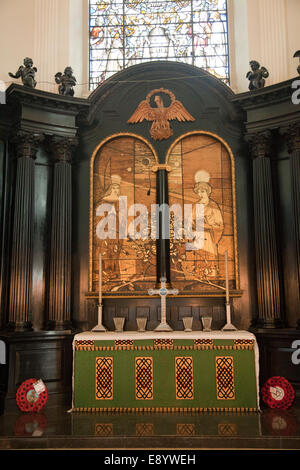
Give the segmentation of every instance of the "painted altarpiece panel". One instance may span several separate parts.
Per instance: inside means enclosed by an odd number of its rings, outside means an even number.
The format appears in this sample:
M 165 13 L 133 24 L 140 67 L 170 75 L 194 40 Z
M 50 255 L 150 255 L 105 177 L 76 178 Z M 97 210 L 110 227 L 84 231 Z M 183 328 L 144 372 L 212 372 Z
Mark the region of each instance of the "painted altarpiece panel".
M 114 295 L 146 293 L 156 282 L 156 244 L 155 239 L 151 240 L 151 205 L 156 203 L 156 174 L 150 169 L 158 162 L 154 152 L 146 142 L 129 134 L 110 137 L 100 145 L 94 153 L 91 163 L 90 240 L 90 273 L 89 292 L 98 292 L 99 272 L 99 254 L 102 254 L 102 278 L 103 294 Z M 147 209 L 149 215 L 147 223 L 148 230 L 144 239 L 134 239 L 131 235 L 130 226 L 133 227 L 133 221 L 138 219 L 139 213 L 128 215 L 130 208 L 133 204 L 143 204 Z M 106 217 L 111 217 L 116 229 L 115 238 L 99 238 L 99 223 Z M 105 212 L 100 217 L 98 208 L 104 204 L 111 205 L 116 215 Z M 126 196 L 127 210 L 121 216 L 120 200 L 124 201 Z M 127 218 L 126 237 L 120 224 Z M 103 230 L 108 231 L 108 225 Z M 141 231 L 137 225 L 137 231 Z
M 234 160 L 229 147 L 220 138 L 209 133 L 195 131 L 178 139 L 171 147 L 166 157 L 168 170 L 169 205 L 171 209 L 170 226 L 170 269 L 172 287 L 177 288 L 182 296 L 216 296 L 224 295 L 225 285 L 225 252 L 228 251 L 229 290 L 239 290 L 239 283 L 237 249 Z M 151 206 L 156 204 L 156 174 L 152 170 L 158 163 L 155 151 L 147 141 L 131 134 L 121 134 L 109 138 L 100 144 L 94 153 L 91 161 L 90 240 L 90 270 L 89 293 L 98 293 L 99 267 L 99 253 L 102 253 L 102 276 L 103 294 L 111 296 L 144 296 L 156 282 L 156 240 L 151 238 Z M 145 239 L 135 240 L 128 236 L 121 240 L 119 230 L 119 196 L 127 196 L 127 211 L 132 204 L 144 204 L 148 210 L 147 235 Z M 186 250 L 187 238 L 174 238 L 174 219 L 172 211 L 172 205 L 181 205 L 183 220 L 185 216 L 185 204 L 192 205 L 192 229 L 195 230 L 195 208 L 197 203 L 203 206 L 204 224 L 204 234 L 202 242 L 197 248 L 197 236 L 193 241 L 193 250 Z M 97 227 L 103 217 L 97 215 L 97 210 L 101 204 L 113 204 L 116 215 L 116 239 L 100 239 L 97 235 Z M 127 230 L 138 214 L 134 214 L 127 217 Z
M 195 205 L 199 204 L 203 206 L 204 226 L 204 235 L 197 242 L 197 236 L 193 239 L 193 250 L 186 250 L 186 239 L 174 237 L 174 219 L 171 212 L 170 267 L 172 287 L 179 289 L 182 294 L 200 295 L 206 293 L 210 295 L 220 295 L 225 285 L 225 250 L 228 254 L 229 286 L 231 290 L 239 289 L 237 261 L 235 193 L 233 155 L 225 143 L 212 134 L 195 132 L 178 139 L 171 148 L 167 157 L 167 161 L 170 171 L 168 175 L 169 187 L 169 203 L 172 210 L 173 203 L 181 206 L 184 219 L 184 205 L 192 205 L 192 230 L 197 233 L 195 223 Z

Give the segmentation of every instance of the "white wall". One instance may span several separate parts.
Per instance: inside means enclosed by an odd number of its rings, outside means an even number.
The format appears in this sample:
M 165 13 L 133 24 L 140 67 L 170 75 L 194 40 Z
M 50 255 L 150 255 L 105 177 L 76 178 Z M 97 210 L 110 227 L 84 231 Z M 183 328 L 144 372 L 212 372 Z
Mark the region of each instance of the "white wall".
M 263 64 L 270 72 L 269 84 L 277 83 L 286 79 L 289 77 L 288 70 L 288 56 L 289 54 L 287 42 L 287 2 L 284 0 L 252 0 L 248 2 L 249 34 L 249 55 Z
M 236 92 L 247 91 L 247 81 L 245 77 L 249 67 L 249 55 L 248 32 L 248 21 L 247 0 L 228 0 L 228 20 L 229 42 L 230 74 L 231 88 Z
M 294 53 L 298 50 L 300 50 L 300 36 L 299 32 L 300 26 L 300 0 L 286 0 L 287 10 L 286 18 L 287 30 L 287 39 L 288 61 L 288 74 L 289 78 L 297 75 L 297 67 L 299 64 L 299 59 L 293 58 Z
M 37 88 L 48 91 L 57 92 L 57 85 L 54 80 L 55 73 L 62 71 L 68 64 L 72 66 L 79 85 L 75 89 L 76 96 L 81 96 L 85 94 L 88 88 L 88 0 L 0 0 L 0 48 L 1 52 L 0 61 L 1 67 L 0 78 L 8 86 L 12 79 L 8 76 L 8 72 L 15 72 L 23 62 L 25 56 L 31 57 L 38 70 L 36 76 Z
M 249 83 L 245 76 L 249 68 L 249 61 L 254 59 L 258 61 L 269 70 L 270 76 L 267 81 L 268 86 L 297 76 L 297 69 L 298 61 L 292 57 L 296 51 L 300 49 L 299 27 L 300 21 L 300 0 L 228 0 L 228 4 L 230 16 L 229 23 L 231 30 L 231 45 L 230 49 L 231 65 L 231 85 L 235 92 L 247 91 Z
M 54 74 L 69 65 L 73 67 L 78 84 L 75 89 L 75 96 L 88 96 L 88 0 L 0 0 L 0 80 L 5 81 L 8 87 L 10 79 L 7 72 L 15 72 L 26 56 L 32 57 L 38 70 L 36 78 L 40 89 L 56 92 L 57 86 L 54 81 Z M 270 75 L 267 84 L 271 84 L 297 76 L 298 59 L 293 59 L 294 52 L 300 48 L 299 26 L 300 20 L 300 0 L 228 0 L 229 10 L 231 85 L 235 92 L 247 91 L 249 81 L 244 77 L 249 69 L 249 60 L 254 59 L 269 69 Z
M 72 5 L 69 16 L 70 20 L 69 36 L 70 52 L 70 57 L 69 61 L 74 70 L 75 75 L 79 84 L 76 88 L 77 93 L 84 97 L 89 95 L 88 87 L 89 77 L 89 28 L 88 23 L 89 19 L 88 14 L 88 0 L 70 0 Z
M 34 43 L 34 19 L 29 13 L 34 11 L 34 0 L 23 1 L 17 0 L 15 3 L 9 0 L 0 0 L 0 79 L 7 83 L 10 79 L 8 72 L 15 73 L 25 57 L 33 53 Z

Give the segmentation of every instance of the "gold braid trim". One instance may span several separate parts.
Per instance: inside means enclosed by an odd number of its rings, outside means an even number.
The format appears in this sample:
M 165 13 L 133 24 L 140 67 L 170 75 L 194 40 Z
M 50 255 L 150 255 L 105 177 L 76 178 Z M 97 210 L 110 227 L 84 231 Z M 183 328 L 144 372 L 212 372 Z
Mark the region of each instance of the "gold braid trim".
M 75 346 L 75 351 L 133 351 L 131 350 L 138 351 L 169 350 L 187 351 L 196 350 L 254 350 L 254 344 L 234 345 L 219 345 L 215 346 L 207 344 L 195 344 L 193 345 L 167 345 L 145 346 L 123 345 L 111 346 L 83 346 L 81 345 Z
M 195 408 L 165 407 L 141 408 L 126 408 L 114 407 L 106 408 L 84 407 L 78 407 L 71 410 L 73 412 L 87 412 L 91 413 L 96 412 L 132 413 L 155 413 L 182 412 L 192 412 L 197 413 L 201 412 L 214 413 L 250 413 L 257 413 L 259 412 L 258 408 L 250 408 L 246 407 L 236 408 L 221 408 L 217 407 L 207 408 Z

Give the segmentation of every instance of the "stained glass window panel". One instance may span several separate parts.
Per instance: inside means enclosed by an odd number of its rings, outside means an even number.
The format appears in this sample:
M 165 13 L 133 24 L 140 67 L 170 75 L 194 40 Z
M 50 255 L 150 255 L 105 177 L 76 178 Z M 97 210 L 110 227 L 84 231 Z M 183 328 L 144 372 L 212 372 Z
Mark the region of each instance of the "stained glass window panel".
M 166 60 L 182 62 L 201 67 L 228 83 L 229 78 L 227 17 L 227 0 L 155 0 L 151 1 L 135 0 L 90 0 L 90 89 L 94 89 L 105 80 L 115 73 L 129 66 L 154 60 Z

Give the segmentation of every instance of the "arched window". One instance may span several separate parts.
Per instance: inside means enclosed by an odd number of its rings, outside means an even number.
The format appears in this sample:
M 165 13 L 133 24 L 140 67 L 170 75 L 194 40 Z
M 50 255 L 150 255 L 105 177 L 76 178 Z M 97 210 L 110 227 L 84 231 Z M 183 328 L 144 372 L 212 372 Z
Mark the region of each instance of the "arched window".
M 203 68 L 228 83 L 229 79 L 227 10 L 227 0 L 106 0 L 90 0 L 90 89 L 94 89 L 105 80 L 118 71 L 135 64 L 156 60 L 166 60 L 183 62 Z

